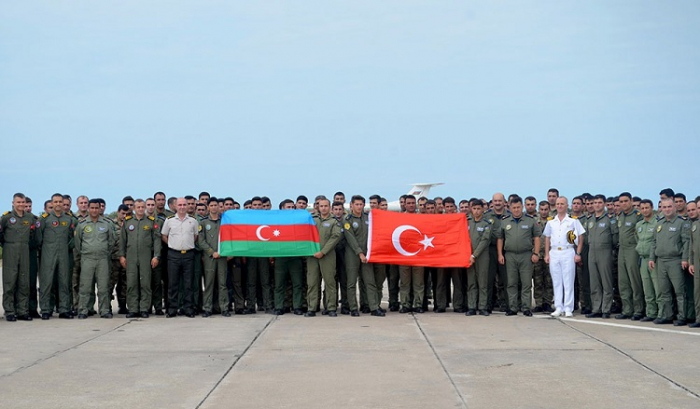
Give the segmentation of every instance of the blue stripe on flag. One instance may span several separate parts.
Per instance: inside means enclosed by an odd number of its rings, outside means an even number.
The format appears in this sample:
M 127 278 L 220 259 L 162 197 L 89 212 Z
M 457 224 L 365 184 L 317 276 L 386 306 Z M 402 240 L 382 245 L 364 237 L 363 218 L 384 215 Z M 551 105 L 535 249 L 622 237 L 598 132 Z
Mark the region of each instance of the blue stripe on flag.
M 305 210 L 227 210 L 222 217 L 222 225 L 284 225 L 307 224 L 315 225 L 312 214 Z

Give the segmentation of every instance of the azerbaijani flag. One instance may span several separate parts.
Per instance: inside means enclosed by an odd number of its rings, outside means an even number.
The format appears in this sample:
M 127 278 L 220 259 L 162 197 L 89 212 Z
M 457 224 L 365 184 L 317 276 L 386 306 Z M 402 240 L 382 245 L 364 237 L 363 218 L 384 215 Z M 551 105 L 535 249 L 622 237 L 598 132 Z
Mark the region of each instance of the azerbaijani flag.
M 311 256 L 320 250 L 318 231 L 310 213 L 305 210 L 229 210 L 223 213 L 221 222 L 219 244 L 219 252 L 221 256 L 276 257 Z

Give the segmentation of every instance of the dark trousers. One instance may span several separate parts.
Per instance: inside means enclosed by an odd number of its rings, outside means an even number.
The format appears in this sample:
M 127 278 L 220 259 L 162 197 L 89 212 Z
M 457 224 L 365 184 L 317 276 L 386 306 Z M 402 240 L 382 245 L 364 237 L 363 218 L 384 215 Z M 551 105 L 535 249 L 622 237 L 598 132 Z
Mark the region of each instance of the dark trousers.
M 168 285 L 169 313 L 174 315 L 177 311 L 179 288 L 182 279 L 184 295 L 182 309 L 188 314 L 193 312 L 193 291 L 192 287 L 194 270 L 194 251 L 190 250 L 185 253 L 175 250 L 170 249 L 168 252 Z

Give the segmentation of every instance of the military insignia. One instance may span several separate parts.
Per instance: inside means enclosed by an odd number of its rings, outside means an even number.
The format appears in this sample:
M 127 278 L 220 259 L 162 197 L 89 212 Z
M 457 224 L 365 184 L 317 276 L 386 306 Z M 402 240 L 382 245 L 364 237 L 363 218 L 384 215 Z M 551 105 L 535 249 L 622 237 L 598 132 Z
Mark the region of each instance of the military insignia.
M 642 232 L 642 227 L 638 227 L 637 231 L 640 233 Z
M 30 222 L 28 221 L 23 221 L 23 223 L 22 224 L 26 226 L 30 224 Z
M 9 220 L 10 224 L 15 224 L 16 222 L 16 218 L 12 217 Z
M 153 221 L 156 219 L 152 216 L 148 216 L 148 219 L 152 221 Z
M 522 225 L 521 228 L 524 229 L 529 229 L 529 226 L 527 225 Z
M 355 229 L 356 228 L 359 226 L 357 222 L 353 222 L 352 225 Z
M 618 228 L 621 228 L 622 226 L 622 221 L 620 220 L 618 220 Z
M 202 231 L 202 227 L 200 224 L 198 227 L 198 231 Z
M 670 226 L 669 229 L 670 232 L 676 232 L 677 230 L 677 228 L 672 226 Z
M 146 231 L 150 230 L 150 226 L 146 225 L 143 227 L 144 232 L 145 231 Z
M 207 223 L 206 228 L 207 231 L 211 230 L 211 226 L 212 225 L 208 224 Z
M 693 225 L 692 228 L 692 232 L 695 232 L 697 229 L 697 225 Z
M 592 228 L 593 228 L 594 224 L 593 220 L 592 222 L 591 220 L 588 224 L 589 229 Z
M 490 224 L 493 224 L 494 223 L 494 219 L 493 218 L 489 218 L 488 220 Z
M 483 232 L 484 230 L 484 228 L 482 227 L 477 227 L 477 231 L 479 232 Z
M 365 220 L 365 224 L 369 225 L 369 220 Z
M 606 223 L 604 221 L 603 223 L 599 223 L 599 227 L 604 228 L 606 227 Z
M 506 226 L 505 229 L 505 230 L 509 231 L 507 230 L 511 230 L 512 226 L 510 224 Z
M 64 227 L 68 225 L 68 223 L 64 221 L 63 221 L 60 223 L 62 227 L 63 225 Z
M 349 223 L 345 223 L 344 226 L 345 230 L 349 230 L 350 229 L 350 225 Z
M 131 216 L 127 216 L 126 215 L 125 220 L 129 220 L 133 217 Z
M 128 228 L 129 231 L 134 231 L 135 227 L 134 225 L 130 225 Z
M 3 216 L 10 214 L 10 211 L 7 211 L 3 213 Z
M 158 227 L 159 229 L 158 224 L 154 224 L 154 229 L 158 229 Z
M 573 230 L 569 230 L 567 233 L 567 242 L 573 245 L 576 238 L 576 236 Z
M 102 232 L 107 230 L 106 229 L 105 227 L 104 227 L 98 227 L 98 231 Z
M 321 224 L 325 227 L 330 227 L 330 223 L 326 222 L 325 222 Z
M 662 227 L 663 226 L 659 225 L 657 227 L 657 232 L 660 232 L 662 229 Z
M 553 220 L 553 217 L 552 216 L 548 216 L 546 220 L 549 221 Z
M 49 215 L 46 213 L 42 213 L 42 217 L 45 218 L 47 218 Z
M 85 226 L 83 230 L 85 234 L 86 233 L 91 233 L 93 230 L 92 226 L 88 226 L 90 225 L 86 226 Z
M 41 223 L 38 219 L 35 223 L 36 228 L 39 228 L 41 225 Z
M 52 220 L 52 225 L 53 227 L 57 227 L 59 224 L 59 222 L 55 220 L 53 222 Z

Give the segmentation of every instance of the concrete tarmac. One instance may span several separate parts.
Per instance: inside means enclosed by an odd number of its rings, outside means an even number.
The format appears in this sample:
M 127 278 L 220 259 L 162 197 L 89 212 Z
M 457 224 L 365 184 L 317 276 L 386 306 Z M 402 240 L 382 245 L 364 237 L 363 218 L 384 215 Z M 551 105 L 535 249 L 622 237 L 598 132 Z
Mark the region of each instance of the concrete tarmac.
M 418 315 L 391 313 L 383 318 L 364 315 L 357 319 L 348 316 L 307 318 L 290 314 L 278 317 L 262 314 L 230 317 L 126 319 L 118 314 L 114 319 L 58 320 L 8 323 L 0 320 L 0 406 L 8 408 L 157 407 L 180 408 L 317 408 L 326 407 L 381 408 L 427 407 L 440 408 L 562 408 L 612 407 L 619 408 L 700 408 L 700 375 L 696 361 L 700 345 L 699 330 L 613 320 L 555 319 L 543 315 L 531 318 L 494 313 L 491 317 L 468 317 L 448 311 L 443 314 L 427 313 Z
M 121 314 L 112 319 L 62 320 L 55 317 L 48 321 L 14 322 L 0 321 L 0 407 L 5 408 L 339 408 L 662 408 L 700 408 L 700 372 L 696 361 L 700 347 L 700 330 L 609 319 L 554 319 L 544 315 L 507 317 L 503 314 L 469 317 L 449 311 L 445 313 L 404 314 L 390 313 L 382 318 L 367 315 L 307 318 L 288 314 L 279 317 L 263 314 L 223 317 L 125 319 Z

